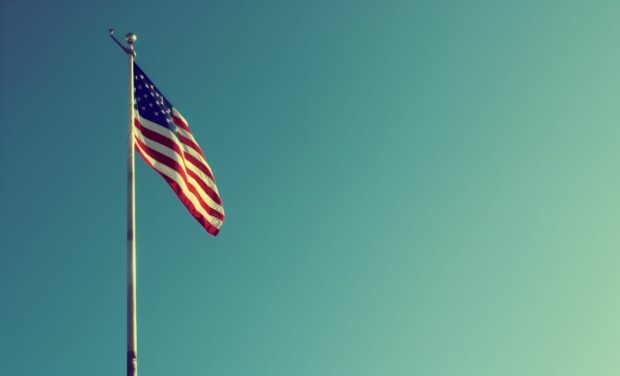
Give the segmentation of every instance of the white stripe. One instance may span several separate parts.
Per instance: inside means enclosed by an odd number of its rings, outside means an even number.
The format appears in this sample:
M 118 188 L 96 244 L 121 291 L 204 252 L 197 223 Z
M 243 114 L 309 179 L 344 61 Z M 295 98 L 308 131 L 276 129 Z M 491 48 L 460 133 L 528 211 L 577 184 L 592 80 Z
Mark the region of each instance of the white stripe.
M 190 161 L 186 159 L 184 159 L 185 163 L 185 166 L 186 170 L 190 170 L 200 178 L 205 184 L 210 187 L 213 192 L 219 197 L 219 193 L 217 188 L 214 183 L 211 187 L 209 184 L 211 181 L 204 173 L 202 170 Z
M 204 163 L 212 174 L 212 171 L 202 156 L 192 148 L 181 142 L 171 130 L 156 123 L 152 122 L 147 119 L 143 118 L 138 115 L 138 121 L 146 128 L 175 142 L 181 150 L 188 153 Z M 215 183 L 211 178 L 198 168 L 192 169 L 205 183 L 209 187 L 219 196 L 219 192 Z M 186 163 L 188 164 L 195 165 L 191 161 L 187 160 L 181 156 Z M 136 133 L 140 130 L 136 129 Z M 177 129 L 181 129 L 178 126 Z
M 196 150 L 191 147 L 186 145 L 188 147 L 184 149 L 186 149 L 188 153 L 189 153 L 203 163 L 212 175 L 212 170 L 210 166 L 201 152 Z M 180 127 L 176 126 L 177 131 L 183 136 L 198 145 L 192 134 L 188 132 Z M 179 142 L 181 142 L 180 139 Z
M 149 162 L 153 167 L 155 169 L 176 182 L 181 188 L 186 197 L 191 201 L 195 208 L 210 224 L 219 229 L 223 225 L 221 220 L 210 215 L 204 210 L 192 192 L 188 188 L 183 179 L 178 173 L 178 172 L 159 162 L 148 155 L 140 145 L 136 143 L 136 147 L 142 150 L 142 154 Z
M 204 164 L 213 176 L 212 170 L 205 158 L 200 152 L 196 151 L 190 147 L 190 153 Z M 197 145 L 198 145 L 190 130 L 189 132 L 182 128 L 177 126 L 177 130 L 185 137 L 191 140 Z M 173 115 L 177 117 L 183 121 L 188 128 L 189 128 L 188 122 L 185 119 L 177 110 L 173 108 Z
M 192 133 L 187 131 L 186 130 L 182 128 L 177 126 L 178 131 L 185 137 L 189 139 L 195 143 L 197 142 L 195 140 Z
M 137 117 L 140 123 L 147 128 L 152 131 L 172 140 L 176 142 L 183 151 L 187 152 L 202 162 L 208 169 L 212 173 L 211 169 L 206 161 L 202 155 L 198 152 L 189 146 L 181 142 L 177 137 L 171 130 L 167 128 L 142 117 L 141 118 L 138 113 Z M 210 187 L 215 189 L 215 182 L 205 175 L 205 179 L 206 179 L 213 184 L 209 184 Z M 182 128 L 176 127 L 177 130 L 181 130 Z
M 203 164 L 212 175 L 213 175 L 211 168 L 204 158 L 201 154 L 201 153 L 179 141 L 182 145 L 184 145 L 183 150 L 185 151 L 194 157 L 199 161 L 203 163 Z
M 147 146 L 151 149 L 156 151 L 176 161 L 184 171 L 187 178 L 190 184 L 195 187 L 200 197 L 208 206 L 224 215 L 224 208 L 217 203 L 206 193 L 195 179 L 187 173 L 187 169 L 185 164 L 185 160 L 175 151 L 169 148 L 168 147 L 150 139 L 142 134 L 139 129 L 136 129 L 136 136 Z
M 182 120 L 185 125 L 189 127 L 187 120 L 173 107 L 172 109 L 173 113 L 173 115 L 177 117 Z

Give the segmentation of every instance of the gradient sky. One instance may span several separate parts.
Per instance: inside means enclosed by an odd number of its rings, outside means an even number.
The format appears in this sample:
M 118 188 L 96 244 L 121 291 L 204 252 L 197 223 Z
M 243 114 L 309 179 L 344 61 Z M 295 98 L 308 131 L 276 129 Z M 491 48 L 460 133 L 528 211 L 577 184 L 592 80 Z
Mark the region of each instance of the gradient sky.
M 0 6 L 0 162 L 3 173 L 0 188 L 0 375 L 123 375 L 125 371 L 125 179 L 127 96 L 127 59 L 106 35 L 109 27 L 137 33 L 138 62 L 189 122 L 213 169 L 226 208 L 227 220 L 216 239 L 204 232 L 158 175 L 137 159 L 138 329 L 139 374 L 144 375 L 387 376 L 620 376 L 620 3 L 616 1 L 261 1 L 37 2 L 4 0 Z

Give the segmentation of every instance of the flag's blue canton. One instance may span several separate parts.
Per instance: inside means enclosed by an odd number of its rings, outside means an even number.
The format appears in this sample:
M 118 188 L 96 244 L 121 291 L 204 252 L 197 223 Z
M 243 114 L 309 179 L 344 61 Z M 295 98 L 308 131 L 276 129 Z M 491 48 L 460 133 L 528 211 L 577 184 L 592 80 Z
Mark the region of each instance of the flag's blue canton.
M 134 107 L 139 112 L 140 116 L 169 129 L 176 134 L 176 127 L 172 120 L 172 105 L 162 94 L 143 71 L 134 62 Z

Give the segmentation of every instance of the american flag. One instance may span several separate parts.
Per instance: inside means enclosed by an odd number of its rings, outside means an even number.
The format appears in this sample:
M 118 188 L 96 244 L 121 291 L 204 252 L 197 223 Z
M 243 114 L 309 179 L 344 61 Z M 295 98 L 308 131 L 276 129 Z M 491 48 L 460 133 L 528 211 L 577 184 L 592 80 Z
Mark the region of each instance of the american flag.
M 147 164 L 157 171 L 166 181 L 197 221 L 212 235 L 217 236 L 224 219 L 224 211 L 217 187 L 211 170 L 201 149 L 195 140 L 185 119 L 162 94 L 138 65 L 134 63 L 134 105 L 135 109 L 134 126 L 135 148 Z

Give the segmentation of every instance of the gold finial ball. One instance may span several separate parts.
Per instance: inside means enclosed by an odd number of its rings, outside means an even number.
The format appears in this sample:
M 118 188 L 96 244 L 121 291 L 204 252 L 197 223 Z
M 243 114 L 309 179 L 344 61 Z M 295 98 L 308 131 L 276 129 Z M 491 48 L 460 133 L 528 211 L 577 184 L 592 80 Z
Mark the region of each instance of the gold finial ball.
M 132 45 L 137 39 L 137 35 L 131 32 L 126 34 L 125 39 L 126 40 L 128 44 Z

